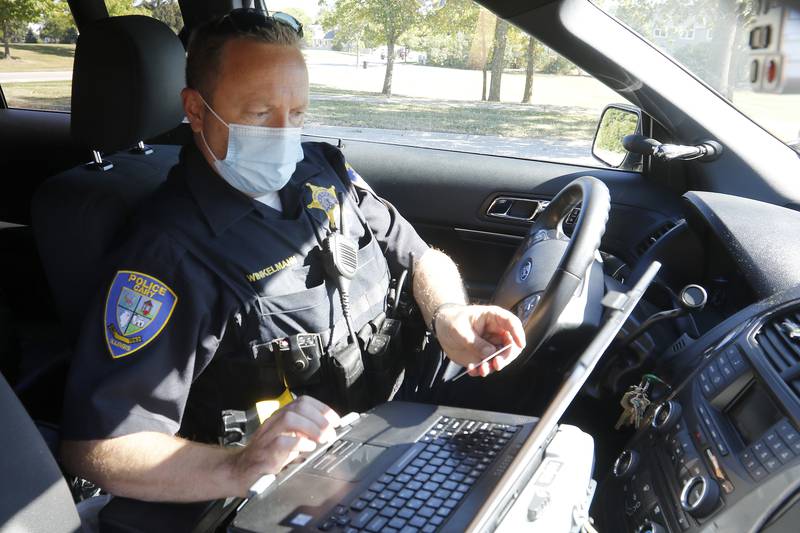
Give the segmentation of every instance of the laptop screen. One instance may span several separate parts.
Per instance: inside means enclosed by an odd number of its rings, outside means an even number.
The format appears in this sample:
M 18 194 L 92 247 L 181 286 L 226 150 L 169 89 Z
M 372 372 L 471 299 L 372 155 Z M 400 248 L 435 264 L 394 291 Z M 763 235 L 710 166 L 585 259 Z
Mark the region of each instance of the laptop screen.
M 654 260 L 631 290 L 626 293 L 609 292 L 603 299 L 603 305 L 610 309 L 604 324 L 579 358 L 509 468 L 497 484 L 468 527 L 467 531 L 492 531 L 497 528 L 525 484 L 530 480 L 538 465 L 538 460 L 555 431 L 562 416 L 585 383 L 593 370 L 640 300 L 662 265 Z

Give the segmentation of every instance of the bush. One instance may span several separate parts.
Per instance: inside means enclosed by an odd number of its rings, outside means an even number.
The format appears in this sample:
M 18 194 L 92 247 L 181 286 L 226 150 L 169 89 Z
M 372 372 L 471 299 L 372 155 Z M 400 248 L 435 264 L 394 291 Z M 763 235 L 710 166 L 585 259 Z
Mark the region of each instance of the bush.
M 38 39 L 35 33 L 29 28 L 26 34 L 25 39 L 25 43 L 37 43 Z
M 73 27 L 68 28 L 65 32 L 61 42 L 65 44 L 73 44 L 77 43 L 78 33 L 77 29 L 73 26 Z
M 622 145 L 622 138 L 627 135 L 634 133 L 636 129 L 638 118 L 635 114 L 615 109 L 609 109 L 602 118 L 602 124 L 597 136 L 596 147 L 602 150 L 618 153 L 624 153 L 625 151 Z
M 426 64 L 442 67 L 453 68 L 467 68 L 470 46 L 470 37 L 460 33 L 454 36 L 441 34 L 431 35 L 421 38 L 409 43 L 411 50 L 424 52 L 427 59 Z
M 566 75 L 575 73 L 576 67 L 568 60 L 554 53 L 547 53 L 543 54 L 539 54 L 535 59 L 535 67 L 536 71 L 546 74 L 559 74 Z
M 71 18 L 67 16 L 61 17 L 52 17 L 46 18 L 39 32 L 40 38 L 47 42 L 69 44 L 73 44 L 77 41 L 78 33 Z

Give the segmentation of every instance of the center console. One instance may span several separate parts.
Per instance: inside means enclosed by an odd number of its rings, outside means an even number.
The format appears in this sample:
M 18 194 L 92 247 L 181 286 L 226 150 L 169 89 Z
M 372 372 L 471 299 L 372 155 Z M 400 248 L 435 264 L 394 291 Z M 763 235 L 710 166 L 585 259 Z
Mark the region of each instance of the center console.
M 610 473 L 598 492 L 601 497 L 597 506 L 605 531 L 698 531 L 713 521 L 715 529 L 726 522 L 736 531 L 744 531 L 766 521 L 800 485 L 800 400 L 800 307 L 794 306 L 784 306 L 744 321 L 714 344 L 700 349 L 686 379 L 676 392 L 649 412 L 646 427 L 639 430 L 618 457 Z

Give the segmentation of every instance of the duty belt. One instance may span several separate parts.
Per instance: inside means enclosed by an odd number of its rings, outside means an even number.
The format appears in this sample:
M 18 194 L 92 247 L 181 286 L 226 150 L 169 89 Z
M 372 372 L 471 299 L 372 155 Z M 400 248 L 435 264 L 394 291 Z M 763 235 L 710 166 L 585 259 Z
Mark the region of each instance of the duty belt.
M 339 399 L 351 410 L 364 409 L 376 402 L 386 401 L 395 391 L 398 384 L 398 374 L 402 365 L 402 348 L 400 344 L 400 320 L 386 318 L 383 312 L 361 328 L 357 335 L 359 343 L 349 343 L 346 337 L 325 351 L 330 342 L 331 330 L 315 333 L 301 333 L 260 344 L 253 345 L 253 358 L 267 365 L 274 365 L 285 385 L 291 390 L 297 392 L 305 388 L 322 384 L 335 386 Z

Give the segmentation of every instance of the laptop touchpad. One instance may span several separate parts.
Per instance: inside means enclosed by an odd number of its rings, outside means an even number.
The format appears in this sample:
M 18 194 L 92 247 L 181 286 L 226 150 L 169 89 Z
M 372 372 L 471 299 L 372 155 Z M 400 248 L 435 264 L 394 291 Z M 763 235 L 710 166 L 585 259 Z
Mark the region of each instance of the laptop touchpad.
M 350 441 L 340 441 L 343 445 L 334 447 L 327 453 L 317 459 L 306 472 L 346 481 L 359 481 L 373 463 L 387 448 Z

